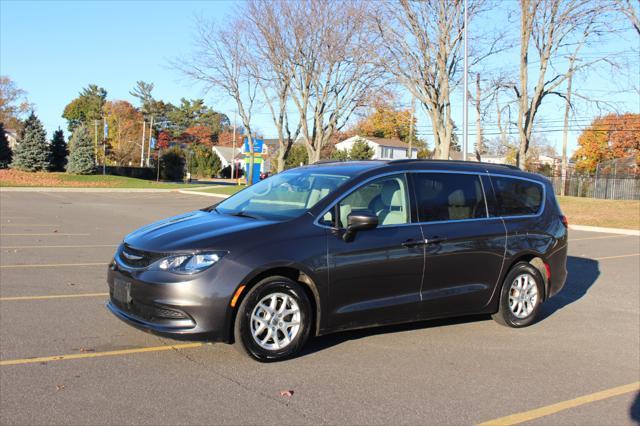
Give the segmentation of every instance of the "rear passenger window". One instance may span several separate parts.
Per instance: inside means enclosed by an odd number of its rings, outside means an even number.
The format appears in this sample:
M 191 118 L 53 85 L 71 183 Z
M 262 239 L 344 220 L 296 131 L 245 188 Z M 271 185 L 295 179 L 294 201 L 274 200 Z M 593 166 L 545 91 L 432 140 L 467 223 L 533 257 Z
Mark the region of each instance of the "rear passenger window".
M 533 182 L 524 180 L 504 177 L 492 177 L 491 178 L 494 187 L 496 198 L 496 212 L 498 216 L 506 216 L 529 215 L 536 214 L 540 209 L 542 202 L 542 189 L 541 185 Z
M 438 173 L 415 173 L 414 178 L 418 209 L 418 218 L 420 222 L 426 222 L 470 219 L 487 217 L 487 213 L 483 189 L 478 175 L 468 174 Z

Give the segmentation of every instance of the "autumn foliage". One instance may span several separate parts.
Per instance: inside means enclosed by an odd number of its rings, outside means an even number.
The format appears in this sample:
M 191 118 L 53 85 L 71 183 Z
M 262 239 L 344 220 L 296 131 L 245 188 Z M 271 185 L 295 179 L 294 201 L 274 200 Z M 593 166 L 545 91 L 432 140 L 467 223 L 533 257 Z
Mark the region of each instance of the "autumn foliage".
M 640 114 L 627 113 L 622 115 L 612 114 L 595 119 L 588 128 L 583 131 L 578 140 L 578 149 L 574 155 L 577 169 L 584 172 L 595 172 L 598 162 L 634 156 L 636 160 L 636 164 L 640 166 Z
M 388 106 L 383 105 L 379 105 L 374 112 L 357 123 L 355 127 L 355 133 L 364 136 L 399 139 L 407 143 L 409 139 L 412 119 L 415 124 L 415 117 L 412 116 L 411 110 L 398 110 Z M 413 139 L 415 142 L 415 133 Z

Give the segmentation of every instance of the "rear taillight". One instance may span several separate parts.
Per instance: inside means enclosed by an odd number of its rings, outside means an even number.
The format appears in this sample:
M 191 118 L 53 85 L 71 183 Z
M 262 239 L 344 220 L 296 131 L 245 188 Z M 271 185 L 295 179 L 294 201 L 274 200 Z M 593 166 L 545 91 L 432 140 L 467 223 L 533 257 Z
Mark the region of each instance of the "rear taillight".
M 561 214 L 560 218 L 563 225 L 567 228 L 568 228 L 568 220 L 566 216 L 562 215 Z

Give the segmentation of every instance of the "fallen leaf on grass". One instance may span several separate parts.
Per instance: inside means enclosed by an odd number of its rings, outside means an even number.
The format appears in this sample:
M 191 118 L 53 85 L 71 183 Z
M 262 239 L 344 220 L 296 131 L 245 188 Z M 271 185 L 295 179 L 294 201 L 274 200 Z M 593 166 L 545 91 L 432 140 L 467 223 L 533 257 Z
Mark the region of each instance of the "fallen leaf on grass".
M 294 391 L 292 390 L 284 390 L 279 392 L 281 397 L 291 398 L 293 395 Z
M 59 391 L 65 389 L 65 385 L 63 384 L 59 384 L 61 385 L 56 385 L 56 390 Z

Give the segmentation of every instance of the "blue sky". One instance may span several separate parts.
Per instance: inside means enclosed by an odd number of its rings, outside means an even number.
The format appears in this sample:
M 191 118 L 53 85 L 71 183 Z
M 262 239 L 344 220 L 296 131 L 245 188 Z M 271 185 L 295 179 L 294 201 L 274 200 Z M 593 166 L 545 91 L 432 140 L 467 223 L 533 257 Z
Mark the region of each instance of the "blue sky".
M 232 116 L 233 106 L 228 100 L 214 94 L 204 94 L 201 87 L 183 79 L 179 73 L 169 65 L 169 61 L 189 53 L 192 43 L 192 31 L 195 17 L 200 15 L 224 23 L 225 17 L 237 5 L 228 1 L 111 1 L 0 1 L 0 73 L 8 76 L 27 92 L 49 134 L 59 127 L 66 129 L 66 122 L 61 116 L 64 106 L 76 96 L 81 89 L 91 83 L 107 88 L 109 99 L 124 99 L 136 103 L 129 93 L 138 79 L 155 83 L 155 98 L 176 103 L 181 97 L 203 97 L 209 105 Z M 585 52 L 593 56 L 604 52 L 613 54 L 630 62 L 623 73 L 612 74 L 608 67 L 578 77 L 575 85 L 594 96 L 614 103 L 620 111 L 640 112 L 640 100 L 636 92 L 626 90 L 631 84 L 640 85 L 640 40 L 630 29 Z M 543 105 L 539 128 L 548 141 L 559 149 L 562 135 L 560 131 L 563 107 L 560 99 L 552 99 Z M 578 105 L 573 128 L 587 124 L 598 112 L 592 105 Z M 517 52 L 513 50 L 491 60 L 501 68 L 517 71 Z M 256 116 L 256 125 L 267 137 L 273 136 L 268 114 L 259 112 Z M 461 95 L 459 90 L 452 99 L 456 124 L 460 127 L 462 122 Z M 418 130 L 429 140 L 429 122 L 421 111 L 418 115 Z M 470 106 L 470 133 L 474 130 L 475 114 Z M 494 15 L 492 22 L 478 21 L 474 24 L 483 27 L 497 22 Z M 578 132 L 571 132 L 569 146 L 574 147 Z M 486 133 L 491 133 L 495 127 L 488 123 Z M 514 22 L 513 29 L 516 34 L 519 28 Z

